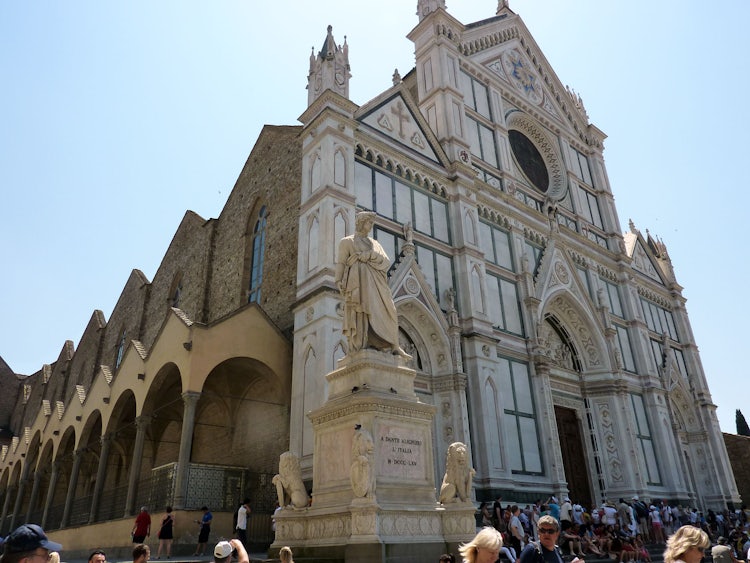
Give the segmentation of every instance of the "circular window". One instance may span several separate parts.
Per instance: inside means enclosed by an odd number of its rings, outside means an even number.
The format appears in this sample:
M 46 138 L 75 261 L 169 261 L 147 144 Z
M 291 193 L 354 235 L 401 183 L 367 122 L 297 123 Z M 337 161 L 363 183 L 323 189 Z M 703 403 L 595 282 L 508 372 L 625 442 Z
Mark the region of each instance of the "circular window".
M 549 187 L 550 181 L 549 173 L 544 158 L 533 142 L 525 135 L 519 131 L 510 129 L 509 134 L 509 142 L 514 156 L 522 171 L 535 188 L 546 194 Z

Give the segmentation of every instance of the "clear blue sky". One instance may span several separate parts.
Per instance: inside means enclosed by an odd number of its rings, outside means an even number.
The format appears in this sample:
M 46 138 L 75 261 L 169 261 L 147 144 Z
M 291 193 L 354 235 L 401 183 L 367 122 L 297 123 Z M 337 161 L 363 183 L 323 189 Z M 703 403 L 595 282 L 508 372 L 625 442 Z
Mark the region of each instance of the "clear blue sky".
M 56 359 L 66 339 L 77 343 L 95 308 L 108 318 L 132 269 L 139 268 L 151 280 L 187 208 L 206 218 L 217 217 L 263 124 L 295 124 L 306 106 L 306 80 L 311 46 L 320 49 L 329 23 L 339 44 L 347 35 L 352 69 L 351 99 L 360 105 L 390 86 L 394 67 L 404 74 L 413 67 L 413 44 L 404 37 L 416 24 L 416 0 L 243 2 L 147 1 L 43 1 L 0 2 L 0 113 L 0 184 L 3 211 L 0 226 L 0 355 L 18 373 L 32 373 Z M 746 367 L 736 362 L 747 343 L 737 280 L 748 279 L 748 260 L 740 254 L 750 197 L 741 176 L 750 122 L 747 102 L 750 2 L 739 0 L 696 1 L 511 0 L 560 78 L 582 96 L 591 121 L 607 134 L 605 157 L 623 231 L 629 220 L 665 241 L 684 295 L 723 431 L 735 432 L 734 410 L 745 406 L 746 396 L 737 383 L 746 380 Z M 448 11 L 465 24 L 495 15 L 497 0 L 448 0 Z

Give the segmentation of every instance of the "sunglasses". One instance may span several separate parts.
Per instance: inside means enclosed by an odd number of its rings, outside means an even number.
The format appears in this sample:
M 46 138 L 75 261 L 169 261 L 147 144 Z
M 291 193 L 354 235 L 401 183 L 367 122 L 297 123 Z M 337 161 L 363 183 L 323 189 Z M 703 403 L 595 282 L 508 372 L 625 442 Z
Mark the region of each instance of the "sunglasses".
M 557 531 L 556 529 L 548 528 L 539 528 L 538 532 L 541 534 L 547 534 L 551 535 L 557 533 Z

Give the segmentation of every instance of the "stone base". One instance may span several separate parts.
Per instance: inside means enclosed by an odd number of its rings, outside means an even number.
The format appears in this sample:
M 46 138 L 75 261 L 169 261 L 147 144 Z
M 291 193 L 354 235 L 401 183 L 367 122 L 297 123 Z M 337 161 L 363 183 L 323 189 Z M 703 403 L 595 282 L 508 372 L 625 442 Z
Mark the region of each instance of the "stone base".
M 414 390 L 415 370 L 406 367 L 404 357 L 364 349 L 339 360 L 338 368 L 327 375 L 328 395 L 325 404 L 308 414 L 314 431 L 313 488 L 312 506 L 299 510 L 286 508 L 276 513 L 276 534 L 271 553 L 286 545 L 292 548 L 297 559 L 313 558 L 317 561 L 372 563 L 421 562 L 434 563 L 448 547 L 455 548 L 456 543 L 468 541 L 476 534 L 473 503 L 456 503 L 444 507 L 438 504 L 435 484 L 432 427 L 436 407 L 421 402 Z
M 473 503 L 459 503 L 445 507 L 437 505 L 428 510 L 412 510 L 399 507 L 383 507 L 359 498 L 345 510 L 307 508 L 302 510 L 284 509 L 276 514 L 276 538 L 271 547 L 272 554 L 286 544 L 291 547 L 296 557 L 310 556 L 318 560 L 345 562 L 396 562 L 401 561 L 434 563 L 439 555 L 471 539 L 476 533 Z

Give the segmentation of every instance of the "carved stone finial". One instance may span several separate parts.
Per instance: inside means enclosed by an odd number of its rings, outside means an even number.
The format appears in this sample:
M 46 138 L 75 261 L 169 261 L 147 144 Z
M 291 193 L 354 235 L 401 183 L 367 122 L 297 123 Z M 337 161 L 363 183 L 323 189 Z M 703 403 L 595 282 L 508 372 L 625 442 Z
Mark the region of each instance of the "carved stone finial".
M 498 0 L 497 15 L 498 15 L 503 11 L 507 9 L 511 9 L 509 7 L 509 1 L 507 0 Z
M 417 13 L 420 22 L 430 14 L 436 11 L 441 7 L 444 11 L 446 8 L 445 0 L 418 0 Z
M 308 106 L 326 90 L 331 90 L 347 98 L 349 94 L 349 81 L 351 77 L 348 59 L 348 45 L 345 37 L 344 46 L 337 46 L 332 33 L 332 26 L 328 25 L 327 34 L 321 49 L 316 56 L 314 50 L 310 58 L 310 68 L 308 76 Z
M 402 80 L 397 68 L 396 68 L 392 76 L 392 81 L 394 86 L 398 85 Z

